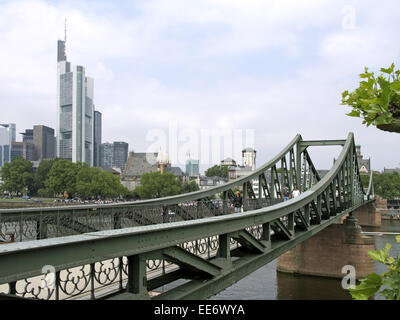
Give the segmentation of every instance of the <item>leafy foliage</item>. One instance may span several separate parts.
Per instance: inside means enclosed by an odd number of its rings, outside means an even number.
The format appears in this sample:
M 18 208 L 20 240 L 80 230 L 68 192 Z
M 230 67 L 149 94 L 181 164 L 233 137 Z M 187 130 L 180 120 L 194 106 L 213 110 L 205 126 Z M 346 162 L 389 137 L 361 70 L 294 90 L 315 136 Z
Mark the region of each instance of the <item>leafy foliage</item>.
M 395 65 L 393 64 L 388 68 L 380 68 L 381 74 L 377 78 L 373 72 L 369 72 L 367 67 L 359 76 L 362 80 L 358 88 L 350 93 L 347 90 L 342 93 L 342 105 L 347 105 L 353 108 L 351 112 L 346 115 L 350 116 L 363 118 L 363 124 L 370 126 L 371 124 L 376 126 L 380 129 L 395 132 L 400 132 L 400 70 L 395 70 Z
M 197 183 L 193 180 L 191 181 L 187 181 L 183 183 L 181 189 L 181 193 L 187 193 L 197 191 L 199 190 L 199 187 Z
M 181 190 L 181 183 L 177 177 L 173 174 L 168 172 L 150 172 L 148 173 L 144 173 L 141 177 L 141 186 L 137 187 L 135 190 L 141 199 L 150 199 L 180 194 Z
M 3 182 L 2 189 L 14 193 L 19 193 L 23 194 L 26 190 L 31 195 L 37 194 L 43 197 L 47 197 L 59 195 L 66 193 L 84 198 L 115 198 L 119 196 L 128 196 L 132 198 L 133 194 L 121 184 L 118 177 L 109 172 L 103 171 L 98 168 L 91 168 L 85 163 L 73 163 L 69 160 L 63 159 L 42 160 L 39 165 L 36 171 L 33 170 L 32 163 L 22 158 L 17 158 L 4 165 L 1 171 Z
M 26 192 L 31 193 L 36 191 L 35 180 L 32 167 L 33 163 L 22 158 L 17 158 L 12 161 L 5 163 L 1 169 L 1 174 L 3 182 L 2 189 L 16 194 L 20 193 L 22 194 Z
M 400 196 L 400 176 L 397 172 L 389 173 L 385 173 L 373 172 L 373 180 L 375 193 L 382 197 L 386 199 L 393 199 Z M 361 179 L 364 186 L 367 187 L 369 182 L 369 175 L 361 175 Z
M 388 300 L 400 300 L 400 257 L 395 258 L 390 256 L 389 253 L 391 248 L 391 244 L 386 244 L 385 248 L 375 251 L 368 251 L 369 257 L 376 261 L 386 265 L 388 272 L 385 272 L 380 275 L 375 273 L 367 275 L 364 279 L 361 280 L 359 285 L 349 288 L 349 291 L 353 298 L 357 300 L 366 300 L 379 292 L 381 296 L 385 297 Z M 400 236 L 396 236 L 396 241 L 400 244 Z M 380 293 L 379 291 L 383 285 L 385 287 Z
M 215 165 L 214 166 L 210 168 L 205 171 L 205 175 L 208 177 L 216 176 L 221 177 L 227 178 L 228 174 L 228 170 L 227 166 Z

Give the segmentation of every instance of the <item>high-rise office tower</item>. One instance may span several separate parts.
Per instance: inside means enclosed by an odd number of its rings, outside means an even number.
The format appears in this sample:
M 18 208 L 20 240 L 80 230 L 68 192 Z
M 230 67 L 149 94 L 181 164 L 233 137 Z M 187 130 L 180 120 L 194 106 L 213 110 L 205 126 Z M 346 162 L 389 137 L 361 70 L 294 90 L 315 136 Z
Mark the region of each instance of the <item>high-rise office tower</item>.
M 113 165 L 114 153 L 114 149 L 113 144 L 109 143 L 102 143 L 100 146 L 100 166 L 102 167 L 106 167 L 111 168 Z
M 128 153 L 128 143 L 124 142 L 115 142 L 113 143 L 114 153 L 114 158 L 113 167 L 119 168 L 122 169 L 124 168 L 127 161 Z
M 194 176 L 199 174 L 199 160 L 188 159 L 186 162 L 186 174 L 189 176 Z
M 93 165 L 96 166 L 100 166 L 100 149 L 102 138 L 102 116 L 101 112 L 97 111 L 94 111 L 94 158 Z
M 58 40 L 57 63 L 57 115 L 58 119 L 57 124 L 57 157 L 69 159 L 75 162 L 85 162 L 93 167 L 93 159 L 94 145 L 93 141 L 94 125 L 93 88 L 94 82 L 92 78 L 86 77 L 84 66 L 72 66 L 67 60 L 65 52 L 65 40 Z
M 33 141 L 35 148 L 35 155 L 34 160 L 52 159 L 56 157 L 54 153 L 55 145 L 54 147 L 55 142 L 54 129 L 43 125 L 35 125 L 33 128 Z
M 5 162 L 10 162 L 11 160 L 11 153 L 12 143 L 16 141 L 16 125 L 14 124 L 0 124 L 0 166 L 3 166 Z
M 35 156 L 34 137 L 34 130 L 32 129 L 26 129 L 25 132 L 21 133 L 23 137 L 22 148 L 22 154 L 21 156 L 25 159 L 30 161 L 34 161 L 35 160 Z M 14 155 L 20 156 L 19 150 L 16 154 L 15 154 L 12 149 L 12 159 L 16 156 Z M 17 149 L 19 148 L 18 146 Z

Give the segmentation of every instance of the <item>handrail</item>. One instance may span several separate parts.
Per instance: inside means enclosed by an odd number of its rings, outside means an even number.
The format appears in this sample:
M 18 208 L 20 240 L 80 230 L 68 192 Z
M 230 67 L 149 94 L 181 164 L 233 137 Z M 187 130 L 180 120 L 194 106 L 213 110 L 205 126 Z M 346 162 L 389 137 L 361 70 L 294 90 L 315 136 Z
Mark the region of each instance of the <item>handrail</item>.
M 346 158 L 346 155 L 350 148 L 353 141 L 353 134 L 350 133 L 341 153 L 330 172 L 311 188 L 295 198 L 270 206 L 238 214 L 211 217 L 186 221 L 172 222 L 168 224 L 141 226 L 115 230 L 110 230 L 87 233 L 80 235 L 70 236 L 48 239 L 30 241 L 12 244 L 7 246 L 5 250 L 0 249 L 0 256 L 6 252 L 16 250 L 20 251 L 43 247 L 50 243 L 53 246 L 61 246 L 67 243 L 81 243 L 81 242 L 102 240 L 125 235 L 142 234 L 153 234 L 157 232 L 182 228 L 186 228 L 210 225 L 220 222 L 228 222 L 239 221 L 243 219 L 251 218 L 252 224 L 263 223 L 277 219 L 297 210 L 301 208 L 321 194 L 328 186 L 331 181 L 339 171 Z M 193 239 L 200 235 L 193 234 Z M 201 236 L 207 236 L 210 231 L 205 234 Z M 224 223 L 224 227 L 230 224 Z M 243 225 L 244 229 L 248 225 Z M 170 241 L 166 245 L 170 245 Z
M 221 185 L 210 188 L 206 190 L 201 190 L 179 195 L 170 196 L 154 199 L 141 200 L 121 203 L 103 204 L 90 205 L 78 206 L 80 205 L 73 206 L 49 207 L 10 209 L 0 209 L 0 214 L 7 213 L 12 213 L 28 211 L 31 212 L 56 211 L 64 211 L 76 209 L 106 208 L 131 207 L 136 207 L 161 204 L 165 205 L 201 199 L 215 194 L 229 190 L 250 180 L 257 177 L 264 172 L 269 169 L 274 165 L 302 139 L 300 134 L 297 134 L 287 146 L 283 149 L 273 158 L 265 164 L 251 173 L 247 175 Z
M 93 232 L 77 235 L 8 244 L 0 247 L 0 283 L 12 284 L 19 280 L 41 275 L 43 261 L 53 266 L 58 271 L 116 258 L 131 257 L 136 254 L 144 267 L 147 259 L 165 259 L 165 254 L 171 254 L 171 248 L 176 251 L 186 243 L 206 239 L 217 237 L 221 241 L 243 237 L 263 256 L 270 254 L 271 259 L 282 253 L 326 227 L 344 215 L 367 203 L 374 201 L 374 199 L 365 199 L 365 192 L 360 183 L 359 174 L 355 169 L 357 159 L 354 155 L 354 134 L 349 133 L 338 158 L 329 172 L 319 181 L 297 197 L 274 205 L 238 214 L 231 214 L 192 220 Z M 272 160 L 258 170 L 264 170 L 276 164 L 302 137 L 296 136 L 289 146 Z M 228 184 L 230 188 L 260 174 L 259 171 Z M 212 275 L 221 271 L 214 271 L 221 267 L 208 262 L 202 257 L 202 266 L 208 266 Z M 258 230 L 261 226 L 262 234 L 258 239 L 250 235 L 247 230 Z M 322 201 L 329 207 L 330 200 L 334 200 L 334 211 L 321 209 Z M 336 180 L 341 188 L 336 196 Z M 166 198 L 183 199 L 181 195 Z M 219 190 L 227 186 L 220 186 L 212 189 Z M 193 256 L 189 255 L 180 262 L 187 263 L 185 259 Z M 139 275 L 135 281 L 142 281 Z M 274 239 L 270 235 L 270 231 L 274 233 Z M 370 188 L 374 187 L 370 179 Z M 338 198 L 340 206 L 336 207 Z M 194 194 L 204 194 L 202 191 Z M 286 220 L 288 225 L 282 223 Z M 312 213 L 310 207 L 314 207 Z M 24 263 L 19 262 L 24 259 Z

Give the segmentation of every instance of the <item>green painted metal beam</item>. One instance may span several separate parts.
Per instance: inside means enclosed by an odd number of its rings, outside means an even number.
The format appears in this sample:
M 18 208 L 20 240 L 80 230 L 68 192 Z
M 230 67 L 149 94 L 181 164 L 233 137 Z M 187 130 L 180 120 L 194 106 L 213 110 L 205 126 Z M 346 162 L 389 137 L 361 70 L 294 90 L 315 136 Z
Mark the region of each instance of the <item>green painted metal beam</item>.
M 356 209 L 355 207 L 346 210 L 337 216 L 324 221 L 319 225 L 313 226 L 307 231 L 297 231 L 294 239 L 287 241 L 281 241 L 272 243 L 272 248 L 261 254 L 248 253 L 243 255 L 232 263 L 232 268 L 229 273 L 222 273 L 218 276 L 208 280 L 193 280 L 180 286 L 153 298 L 153 300 L 172 300 L 191 299 L 202 300 L 207 299 L 240 280 L 278 257 L 319 232 L 338 220 L 343 216 Z
M 163 250 L 163 255 L 165 259 L 182 267 L 186 268 L 199 274 L 204 273 L 210 276 L 215 276 L 220 273 L 221 269 L 220 267 L 213 264 L 206 260 L 183 249 L 179 247 L 175 246 L 175 247 L 168 248 Z
M 264 252 L 267 246 L 258 240 L 246 230 L 241 230 L 241 231 L 229 234 L 231 237 L 240 243 L 245 247 L 251 249 L 249 250 L 260 252 Z

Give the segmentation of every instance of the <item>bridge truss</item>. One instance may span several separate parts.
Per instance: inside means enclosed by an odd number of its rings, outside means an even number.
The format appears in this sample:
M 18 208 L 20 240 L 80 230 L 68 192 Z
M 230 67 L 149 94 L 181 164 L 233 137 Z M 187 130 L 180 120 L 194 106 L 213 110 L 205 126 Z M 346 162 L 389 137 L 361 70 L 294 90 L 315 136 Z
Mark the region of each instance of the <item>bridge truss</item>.
M 374 201 L 372 174 L 367 190 L 361 183 L 353 136 L 351 132 L 345 140 L 304 141 L 299 134 L 273 159 L 249 175 L 210 189 L 176 196 L 118 204 L 75 206 L 51 208 L 0 210 L 0 233 L 12 235 L 18 242 L 0 246 L 0 290 L 2 298 L 69 299 L 204 299 L 216 294 L 279 256 L 364 204 Z M 342 151 L 330 171 L 322 179 L 316 169 L 307 150 L 309 146 L 322 146 L 337 145 L 342 146 Z M 242 190 L 245 209 L 243 213 L 233 213 L 230 205 L 235 187 Z M 292 191 L 296 186 L 302 195 L 284 202 L 282 189 L 285 185 Z M 253 182 L 258 181 L 258 193 L 254 193 Z M 42 273 L 51 272 L 44 278 Z M 217 194 L 221 200 L 214 199 Z

